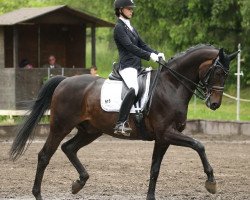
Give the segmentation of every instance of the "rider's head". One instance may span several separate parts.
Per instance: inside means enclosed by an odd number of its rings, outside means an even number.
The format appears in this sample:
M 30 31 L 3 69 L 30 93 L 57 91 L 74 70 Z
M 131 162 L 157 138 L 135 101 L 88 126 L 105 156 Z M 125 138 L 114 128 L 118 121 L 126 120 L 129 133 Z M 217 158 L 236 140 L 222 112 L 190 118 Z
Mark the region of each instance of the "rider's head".
M 135 6 L 134 2 L 132 1 L 134 0 L 115 0 L 114 4 L 115 14 L 118 17 L 122 16 L 127 19 L 130 19 L 132 17 L 133 13 L 133 9 Z

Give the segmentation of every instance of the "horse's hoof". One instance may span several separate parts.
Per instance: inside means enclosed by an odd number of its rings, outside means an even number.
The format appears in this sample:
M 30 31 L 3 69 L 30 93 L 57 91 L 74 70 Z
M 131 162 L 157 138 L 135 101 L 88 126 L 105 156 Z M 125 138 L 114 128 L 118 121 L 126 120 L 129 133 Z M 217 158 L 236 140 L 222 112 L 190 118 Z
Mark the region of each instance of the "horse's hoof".
M 72 185 L 72 194 L 77 194 L 84 186 L 85 185 L 81 182 L 79 181 L 81 180 L 77 180 L 73 182 Z
M 212 182 L 207 180 L 205 183 L 205 187 L 209 193 L 214 194 L 217 192 L 217 188 L 216 181 L 214 181 Z

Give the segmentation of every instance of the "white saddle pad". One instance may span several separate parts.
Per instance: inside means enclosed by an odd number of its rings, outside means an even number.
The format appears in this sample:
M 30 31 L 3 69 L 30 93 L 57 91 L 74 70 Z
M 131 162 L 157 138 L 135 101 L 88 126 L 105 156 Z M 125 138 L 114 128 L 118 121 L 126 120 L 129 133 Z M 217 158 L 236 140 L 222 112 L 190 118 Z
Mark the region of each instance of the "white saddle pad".
M 121 97 L 122 89 L 122 85 L 123 87 L 122 81 L 118 81 L 106 79 L 104 83 L 101 90 L 101 105 L 102 109 L 108 112 L 119 112 L 122 101 Z M 146 82 L 146 86 L 145 91 L 142 97 L 141 102 L 141 107 L 143 107 L 147 101 L 148 97 L 150 82 L 151 72 L 148 72 L 147 75 Z M 132 106 L 130 113 L 135 113 L 136 109 L 141 111 L 141 108 L 138 108 L 138 104 L 136 108 L 133 106 Z

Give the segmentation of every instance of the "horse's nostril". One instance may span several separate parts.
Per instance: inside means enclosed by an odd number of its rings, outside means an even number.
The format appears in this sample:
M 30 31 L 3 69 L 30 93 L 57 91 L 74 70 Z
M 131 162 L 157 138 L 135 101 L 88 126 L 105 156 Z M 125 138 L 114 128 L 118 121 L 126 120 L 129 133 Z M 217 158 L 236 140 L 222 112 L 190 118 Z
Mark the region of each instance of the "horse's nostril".
M 212 109 L 214 109 L 218 108 L 218 105 L 220 104 L 216 103 L 212 103 L 211 106 Z

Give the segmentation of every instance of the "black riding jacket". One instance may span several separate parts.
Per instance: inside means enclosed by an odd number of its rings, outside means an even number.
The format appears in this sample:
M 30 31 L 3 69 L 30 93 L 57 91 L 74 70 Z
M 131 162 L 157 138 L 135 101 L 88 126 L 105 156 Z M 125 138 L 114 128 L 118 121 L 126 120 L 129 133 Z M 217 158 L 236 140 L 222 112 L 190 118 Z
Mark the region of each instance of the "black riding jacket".
M 118 19 L 118 20 L 114 29 L 114 39 L 118 49 L 119 53 L 119 64 L 120 70 L 128 67 L 132 67 L 138 69 L 141 67 L 141 58 L 146 60 L 150 60 L 150 54 L 153 52 L 157 54 L 158 54 L 158 52 L 152 49 L 144 42 L 143 42 L 138 33 L 134 28 L 132 32 L 129 28 L 121 19 Z

